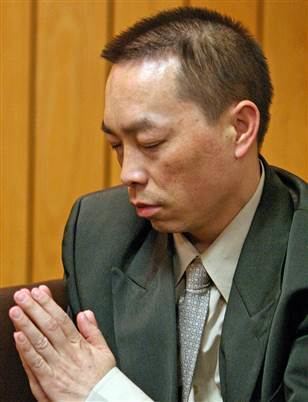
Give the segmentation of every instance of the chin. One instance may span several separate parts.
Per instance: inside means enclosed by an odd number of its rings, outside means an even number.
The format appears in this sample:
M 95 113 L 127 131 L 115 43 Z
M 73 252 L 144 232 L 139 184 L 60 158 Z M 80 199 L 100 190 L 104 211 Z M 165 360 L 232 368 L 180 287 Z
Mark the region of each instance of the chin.
M 180 222 L 172 222 L 168 221 L 156 220 L 152 219 L 151 222 L 152 227 L 159 232 L 164 233 L 179 233 L 184 232 L 186 231 L 184 225 L 179 223 Z

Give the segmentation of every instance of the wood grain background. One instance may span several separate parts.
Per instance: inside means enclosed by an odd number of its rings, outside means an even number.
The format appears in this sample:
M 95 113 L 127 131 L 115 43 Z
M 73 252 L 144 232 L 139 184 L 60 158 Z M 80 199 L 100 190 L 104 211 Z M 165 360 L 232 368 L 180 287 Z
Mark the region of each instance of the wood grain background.
M 271 124 L 264 146 L 263 153 L 269 161 L 308 179 L 308 169 L 307 56 L 308 52 L 307 29 L 307 0 L 176 0 L 0 0 L 1 75 L 0 189 L 0 286 L 50 279 L 63 276 L 60 254 L 63 229 L 72 203 L 79 195 L 119 183 L 119 169 L 113 156 L 105 144 L 100 131 L 103 108 L 103 91 L 108 67 L 100 58 L 101 49 L 112 36 L 143 16 L 147 16 L 163 8 L 185 5 L 206 6 L 231 15 L 245 24 L 262 44 L 270 64 L 275 90 Z

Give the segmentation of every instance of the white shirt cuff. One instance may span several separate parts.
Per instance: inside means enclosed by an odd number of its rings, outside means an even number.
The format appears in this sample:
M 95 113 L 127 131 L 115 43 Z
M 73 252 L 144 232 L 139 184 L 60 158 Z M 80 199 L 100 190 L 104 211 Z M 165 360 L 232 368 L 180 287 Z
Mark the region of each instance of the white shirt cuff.
M 108 372 L 94 387 L 91 391 L 85 402 L 148 402 L 153 401 L 125 375 L 116 367 Z

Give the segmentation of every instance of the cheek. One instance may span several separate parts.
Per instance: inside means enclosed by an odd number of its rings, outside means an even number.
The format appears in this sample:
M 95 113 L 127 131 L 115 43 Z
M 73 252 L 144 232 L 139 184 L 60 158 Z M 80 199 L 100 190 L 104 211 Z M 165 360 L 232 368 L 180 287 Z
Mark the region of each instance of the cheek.
M 169 187 L 176 186 L 179 191 L 182 188 L 192 192 L 197 192 L 200 186 L 200 181 L 208 180 L 208 176 L 213 177 L 214 173 L 220 171 L 220 162 L 217 156 L 221 154 L 222 150 L 218 147 L 217 141 L 206 140 L 202 136 L 194 141 L 182 141 L 172 145 L 172 149 L 168 148 L 155 163 L 151 164 L 150 170 L 152 178 L 158 186 Z
M 157 184 L 169 193 L 169 196 L 180 201 L 185 202 L 192 199 L 198 191 L 200 180 L 200 168 L 193 158 L 187 158 L 183 158 L 174 160 L 170 159 L 169 161 L 165 162 L 161 165 L 161 173 L 157 177 Z
M 162 179 L 166 183 L 170 185 L 175 184 L 179 184 L 187 180 L 190 174 L 191 168 L 185 159 L 174 158 L 170 157 L 170 158 L 162 163 L 160 169 L 160 173 L 158 176 L 158 180 Z

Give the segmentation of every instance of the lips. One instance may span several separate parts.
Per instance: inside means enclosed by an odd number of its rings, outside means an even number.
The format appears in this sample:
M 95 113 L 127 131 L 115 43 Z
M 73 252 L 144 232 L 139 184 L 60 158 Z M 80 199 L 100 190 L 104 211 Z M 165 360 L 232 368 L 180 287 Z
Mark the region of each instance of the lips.
M 148 204 L 137 202 L 133 202 L 134 207 L 135 206 L 137 214 L 139 217 L 148 218 L 148 219 L 153 217 L 158 213 L 161 208 L 159 205 Z

